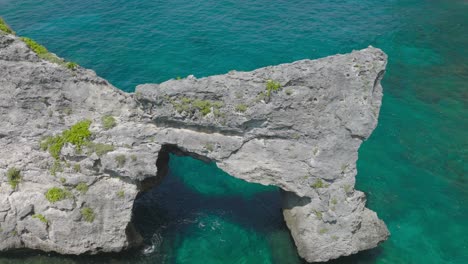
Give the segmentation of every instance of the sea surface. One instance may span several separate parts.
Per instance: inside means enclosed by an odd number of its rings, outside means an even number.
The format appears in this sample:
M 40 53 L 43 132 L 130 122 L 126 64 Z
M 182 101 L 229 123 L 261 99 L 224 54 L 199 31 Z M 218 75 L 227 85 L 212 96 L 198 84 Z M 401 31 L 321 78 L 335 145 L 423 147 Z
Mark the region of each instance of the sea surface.
M 424 263 L 468 263 L 468 2 L 464 0 L 211 0 L 80 0 L 0 0 L 0 13 L 18 34 L 33 38 L 58 55 L 92 69 L 122 90 L 132 92 L 137 84 L 159 82 L 192 74 L 199 77 L 225 73 L 231 70 L 251 70 L 264 66 L 349 52 L 371 45 L 383 49 L 389 56 L 388 70 L 383 81 L 384 97 L 378 127 L 359 152 L 357 188 L 367 193 L 368 204 L 387 224 L 392 235 L 389 240 L 377 248 L 332 262 L 337 263 Z M 280 212 L 280 194 L 277 188 L 247 183 L 230 177 L 215 166 L 186 157 L 171 156 L 170 172 L 161 185 L 141 197 L 135 204 L 135 221 L 148 246 L 147 250 L 91 257 L 69 257 L 40 253 L 1 254 L 0 263 L 48 263 L 79 263 L 256 264 L 301 264 Z

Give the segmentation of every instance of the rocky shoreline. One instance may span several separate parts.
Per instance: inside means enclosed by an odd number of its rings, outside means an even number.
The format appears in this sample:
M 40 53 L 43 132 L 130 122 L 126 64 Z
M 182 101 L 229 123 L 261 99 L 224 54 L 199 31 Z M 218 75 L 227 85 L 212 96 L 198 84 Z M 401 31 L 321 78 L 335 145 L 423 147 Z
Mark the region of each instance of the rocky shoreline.
M 309 262 L 326 261 L 374 247 L 388 238 L 390 232 L 374 212 L 365 207 L 365 194 L 354 189 L 358 150 L 363 140 L 368 138 L 376 126 L 382 97 L 381 79 L 385 70 L 387 58 L 381 50 L 372 47 L 346 54 L 267 67 L 250 72 L 231 71 L 227 74 L 198 79 L 192 76 L 159 84 L 139 85 L 133 95 L 120 91 L 92 71 L 63 60 L 30 42 L 0 28 L 0 148 L 0 251 L 22 248 L 36 249 L 64 254 L 94 254 L 102 252 L 117 252 L 140 245 L 141 239 L 132 224 L 132 207 L 138 193 L 154 186 L 164 177 L 169 152 L 214 162 L 230 175 L 251 182 L 279 186 L 283 191 L 284 216 L 301 256 Z

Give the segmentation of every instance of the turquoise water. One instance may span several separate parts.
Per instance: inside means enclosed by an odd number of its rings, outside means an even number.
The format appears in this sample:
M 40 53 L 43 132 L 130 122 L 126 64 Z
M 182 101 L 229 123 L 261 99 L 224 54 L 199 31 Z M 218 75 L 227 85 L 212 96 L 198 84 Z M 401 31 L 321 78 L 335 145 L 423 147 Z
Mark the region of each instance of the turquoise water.
M 59 55 L 92 69 L 124 91 L 132 91 L 138 83 L 159 82 L 172 78 L 193 74 L 198 77 L 227 72 L 232 69 L 245 70 L 306 58 L 316 58 L 363 48 L 371 44 L 382 49 L 389 55 L 388 71 L 383 81 L 385 95 L 378 126 L 371 138 L 360 149 L 358 165 L 357 188 L 368 193 L 368 206 L 384 218 L 393 236 L 378 248 L 333 262 L 340 263 L 468 263 L 468 86 L 468 3 L 463 0 L 353 0 L 307 1 L 303 0 L 275 1 L 214 0 L 182 1 L 65 0 L 33 1 L 0 0 L 0 13 L 19 34 L 32 37 Z M 279 212 L 278 190 L 233 180 L 215 167 L 187 158 L 172 157 L 169 175 L 162 185 L 142 197 L 135 207 L 135 215 L 145 215 L 138 222 L 147 242 L 155 246 L 154 252 L 147 255 L 137 252 L 114 256 L 70 258 L 32 254 L 0 255 L 0 263 L 246 263 L 300 263 Z

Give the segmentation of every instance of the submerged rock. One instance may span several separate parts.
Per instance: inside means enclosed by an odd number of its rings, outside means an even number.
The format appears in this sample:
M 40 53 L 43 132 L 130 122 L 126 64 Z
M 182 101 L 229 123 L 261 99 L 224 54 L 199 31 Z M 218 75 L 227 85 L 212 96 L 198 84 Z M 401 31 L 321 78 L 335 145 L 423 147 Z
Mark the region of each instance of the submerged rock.
M 358 148 L 376 127 L 382 96 L 381 79 L 385 70 L 387 56 L 380 50 L 372 47 L 344 55 L 338 55 L 316 60 L 306 60 L 263 68 L 250 72 L 238 72 L 198 79 L 192 76 L 179 80 L 170 80 L 161 84 L 146 84 L 138 86 L 134 94 L 127 94 L 117 89 L 91 71 L 78 66 L 44 60 L 13 34 L 0 34 L 0 153 L 0 250 L 29 248 L 68 254 L 116 252 L 141 244 L 141 239 L 131 224 L 132 207 L 137 194 L 158 183 L 165 174 L 169 152 L 186 155 L 214 162 L 230 175 L 251 182 L 278 186 L 283 190 L 284 216 L 301 256 L 310 262 L 325 261 L 375 247 L 389 236 L 387 228 L 375 213 L 365 207 L 365 194 L 354 189 Z M 15 185 L 8 173 L 11 168 L 20 169 L 20 179 Z M 79 140 L 66 136 L 77 132 Z M 89 128 L 84 125 L 83 120 L 90 120 Z

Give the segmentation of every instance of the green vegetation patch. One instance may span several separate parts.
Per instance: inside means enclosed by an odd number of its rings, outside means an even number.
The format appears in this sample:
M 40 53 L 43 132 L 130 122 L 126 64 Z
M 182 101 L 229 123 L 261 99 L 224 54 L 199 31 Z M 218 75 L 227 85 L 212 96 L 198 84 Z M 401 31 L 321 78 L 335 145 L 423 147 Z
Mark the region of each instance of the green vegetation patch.
M 214 149 L 214 145 L 211 143 L 206 143 L 204 147 L 204 148 L 210 152 L 212 152 Z
M 82 146 L 89 142 L 89 138 L 91 137 L 91 132 L 89 129 L 91 122 L 90 120 L 83 120 L 70 127 L 70 129 L 63 131 L 61 135 L 47 137 L 41 141 L 40 146 L 42 150 L 48 150 L 52 157 L 54 157 L 57 161 L 60 157 L 60 153 L 63 147 L 66 143 L 70 143 L 75 146 L 78 151 L 81 151 Z
M 104 129 L 107 130 L 108 130 L 116 126 L 117 125 L 116 121 L 114 117 L 109 115 L 108 115 L 101 117 L 101 122 Z
M 222 108 L 224 105 L 224 103 L 220 101 L 213 101 L 212 104 L 212 106 L 216 109 Z
M 280 83 L 276 81 L 271 80 L 267 80 L 266 87 L 266 93 L 267 97 L 270 97 L 272 92 L 276 92 L 280 90 L 282 88 Z
M 46 199 L 50 202 L 53 203 L 72 197 L 72 195 L 69 191 L 56 187 L 52 187 L 54 188 L 50 188 L 45 194 Z
M 117 162 L 118 167 L 123 167 L 125 165 L 126 161 L 126 156 L 122 154 L 123 155 L 118 155 L 115 157 L 115 161 Z
M 48 223 L 48 221 L 45 217 L 44 215 L 40 214 L 35 214 L 31 217 L 34 218 L 39 219 L 40 221 L 46 224 Z
M 314 209 L 314 213 L 316 217 L 320 220 L 322 220 L 323 216 L 322 212 L 315 210 Z
M 78 64 L 74 62 L 67 62 L 66 65 L 67 68 L 71 70 L 75 70 L 78 66 Z
M 323 228 L 319 229 L 318 233 L 320 234 L 324 234 L 328 232 L 329 230 L 326 228 Z
M 344 190 L 346 194 L 350 193 L 352 189 L 351 185 L 347 184 L 346 183 L 343 187 Z
M 8 26 L 4 20 L 0 17 L 0 31 L 7 32 L 5 33 L 11 34 L 15 34 L 15 32 Z
M 183 97 L 176 101 L 168 97 L 165 98 L 172 104 L 176 111 L 180 113 L 185 112 L 192 114 L 198 111 L 204 116 L 210 113 L 212 108 L 219 113 L 219 109 L 223 107 L 224 103 L 219 101 L 203 100 L 199 99 L 195 99 Z
M 79 173 L 81 172 L 81 168 L 80 164 L 76 163 L 78 164 L 74 164 L 73 169 L 74 172 Z
M 193 102 L 193 106 L 197 109 L 204 115 L 206 115 L 211 112 L 212 102 L 208 100 L 201 100 L 197 99 Z
M 73 62 L 67 62 L 54 54 L 49 52 L 43 45 L 41 45 L 32 39 L 27 37 L 21 37 L 21 40 L 34 52 L 42 59 L 64 66 L 65 66 L 69 69 L 73 70 L 77 68 L 78 64 L 77 64 Z M 8 34 L 15 34 L 15 32 L 8 26 L 4 20 L 0 17 L 0 33 L 4 32 Z
M 125 192 L 122 190 L 121 190 L 117 192 L 117 196 L 120 198 L 124 198 L 125 196 Z
M 14 167 L 12 168 L 10 168 L 7 172 L 7 176 L 8 182 L 12 188 L 12 189 L 16 189 L 16 188 L 21 181 L 22 176 L 21 175 L 21 171 L 18 169 Z
M 89 188 L 87 184 L 83 182 L 80 183 L 74 188 L 78 191 L 83 194 L 87 193 L 87 192 Z
M 49 53 L 47 49 L 46 48 L 35 41 L 29 38 L 25 37 L 21 37 L 21 38 L 28 46 L 30 48 L 38 55 L 43 55 Z
M 328 186 L 328 185 L 321 180 L 322 179 L 317 179 L 315 183 L 310 185 L 311 187 L 316 189 L 319 188 L 324 188 Z
M 55 136 L 51 136 L 47 137 L 40 142 L 40 148 L 45 151 L 48 150 L 52 157 L 56 158 L 54 159 L 59 159 L 60 152 L 62 148 L 65 143 L 63 137 L 59 135 Z
M 89 129 L 91 122 L 90 120 L 84 120 L 79 122 L 72 126 L 69 130 L 66 130 L 63 132 L 63 136 L 66 142 L 70 143 L 74 145 L 78 148 L 80 149 L 89 139 L 91 137 L 91 133 Z
M 81 214 L 85 221 L 90 223 L 94 221 L 95 217 L 95 213 L 94 212 L 91 208 L 87 207 L 85 207 L 81 209 Z
M 331 204 L 334 205 L 336 205 L 338 201 L 336 200 L 338 199 L 334 198 L 331 200 Z
M 225 113 L 221 112 L 221 110 L 217 108 L 216 107 L 213 111 L 214 116 L 218 118 L 220 117 L 223 118 L 225 117 Z
M 115 147 L 113 145 L 100 143 L 95 143 L 89 142 L 85 145 L 88 149 L 88 155 L 95 153 L 99 156 L 103 156 L 105 154 L 114 150 L 115 150 Z
M 184 112 L 193 112 L 192 101 L 194 101 L 190 98 L 184 97 L 182 98 L 177 102 L 173 100 L 168 97 L 168 98 L 177 112 L 181 113 Z
M 237 112 L 242 112 L 242 113 L 246 112 L 247 108 L 248 107 L 244 104 L 240 104 L 238 105 L 237 105 L 235 109 L 236 109 Z
M 32 39 L 27 37 L 21 37 L 21 40 L 33 51 L 42 59 L 58 64 L 63 65 L 65 64 L 63 60 L 55 55 L 51 53 L 43 46 L 38 43 Z

